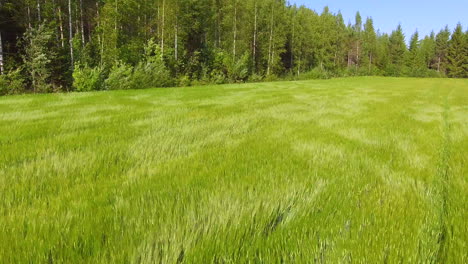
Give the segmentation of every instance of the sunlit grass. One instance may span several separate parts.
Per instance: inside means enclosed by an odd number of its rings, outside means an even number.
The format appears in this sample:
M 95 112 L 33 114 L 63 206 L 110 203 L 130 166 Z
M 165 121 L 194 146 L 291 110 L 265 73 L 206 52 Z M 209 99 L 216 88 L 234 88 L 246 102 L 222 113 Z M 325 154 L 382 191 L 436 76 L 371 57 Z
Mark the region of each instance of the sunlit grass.
M 352 78 L 321 81 L 286 82 L 71 94 L 27 95 L 0 98 L 0 263 L 281 263 L 468 263 L 468 81 L 440 79 Z

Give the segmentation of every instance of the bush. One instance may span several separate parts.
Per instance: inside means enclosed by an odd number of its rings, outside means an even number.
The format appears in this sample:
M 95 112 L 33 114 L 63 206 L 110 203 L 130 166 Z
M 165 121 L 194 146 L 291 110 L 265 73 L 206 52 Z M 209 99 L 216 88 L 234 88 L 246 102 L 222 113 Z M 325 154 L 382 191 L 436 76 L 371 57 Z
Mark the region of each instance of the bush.
M 102 69 L 99 67 L 92 68 L 88 66 L 81 67 L 75 64 L 75 68 L 73 74 L 73 87 L 76 91 L 81 92 L 101 90 L 102 86 Z
M 261 75 L 254 73 L 251 76 L 250 74 L 249 81 L 250 82 L 262 82 L 264 77 Z
M 310 71 L 303 73 L 302 73 L 296 78 L 299 80 L 318 79 L 329 79 L 334 76 L 333 75 L 333 74 L 325 70 L 318 67 L 316 67 Z
M 169 72 L 166 68 L 164 64 L 161 60 L 152 60 L 145 62 L 139 63 L 135 69 L 132 77 L 133 81 L 133 87 L 136 89 L 140 89 L 156 87 L 165 87 L 169 86 L 173 83 Z
M 133 67 L 125 63 L 117 62 L 111 69 L 109 73 L 108 77 L 104 82 L 104 89 L 109 90 L 118 90 L 120 89 L 125 90 L 133 88 L 133 84 L 132 80 L 133 76 Z
M 265 82 L 271 82 L 278 81 L 279 79 L 277 75 L 273 74 L 268 74 L 270 75 L 266 75 L 264 79 Z
M 189 76 L 185 75 L 184 75 L 180 77 L 178 81 L 178 86 L 181 87 L 187 87 L 191 85 L 191 81 Z
M 438 72 L 435 70 L 427 70 L 425 76 L 423 77 L 434 78 L 442 78 L 446 77 L 443 72 Z
M 166 66 L 164 62 L 160 47 L 156 43 L 154 40 L 150 40 L 145 48 L 145 52 L 144 59 L 136 67 L 133 74 L 133 88 L 140 89 L 156 87 L 165 87 L 173 85 L 174 83 Z
M 232 60 L 231 58 L 227 57 L 228 59 L 225 60 L 225 64 L 228 71 L 228 75 L 230 80 L 234 82 L 245 81 L 248 79 L 249 73 L 249 69 L 248 65 L 250 60 L 249 53 L 245 53 L 240 59 L 236 60 Z
M 5 95 L 18 94 L 24 92 L 24 89 L 25 81 L 22 75 L 21 74 L 21 69 L 16 69 L 18 70 L 11 71 L 3 75 L 0 75 L 0 95 Z
M 216 69 L 211 72 L 211 82 L 217 84 L 222 84 L 227 83 L 227 79 L 226 76 L 223 71 Z

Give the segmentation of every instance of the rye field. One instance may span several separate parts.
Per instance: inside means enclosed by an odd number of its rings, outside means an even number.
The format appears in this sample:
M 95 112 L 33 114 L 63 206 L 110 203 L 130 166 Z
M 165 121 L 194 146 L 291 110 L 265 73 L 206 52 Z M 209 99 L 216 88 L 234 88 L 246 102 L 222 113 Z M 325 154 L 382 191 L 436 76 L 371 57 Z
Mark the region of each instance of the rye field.
M 284 82 L 104 92 L 13 96 L 0 98 L 0 263 L 468 263 L 468 80 L 391 78 L 371 78 L 364 77 L 314 81 Z

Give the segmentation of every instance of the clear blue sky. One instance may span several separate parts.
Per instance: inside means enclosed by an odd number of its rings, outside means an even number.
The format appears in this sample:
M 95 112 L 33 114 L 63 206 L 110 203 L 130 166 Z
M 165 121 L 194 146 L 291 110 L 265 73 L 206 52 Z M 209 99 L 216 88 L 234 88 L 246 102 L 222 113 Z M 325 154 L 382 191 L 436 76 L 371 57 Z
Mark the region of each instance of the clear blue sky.
M 353 24 L 356 11 L 360 11 L 364 23 L 366 17 L 370 16 L 373 18 L 375 28 L 388 33 L 395 29 L 400 22 L 403 27 L 407 42 L 416 29 L 417 29 L 421 35 L 429 34 L 433 29 L 436 33 L 447 24 L 452 31 L 457 23 L 461 22 L 465 31 L 468 26 L 468 0 L 367 0 L 336 0 L 332 1 L 318 0 L 289 0 L 290 4 L 304 5 L 321 13 L 324 7 L 328 5 L 333 13 L 337 13 L 340 9 L 347 24 L 350 20 Z

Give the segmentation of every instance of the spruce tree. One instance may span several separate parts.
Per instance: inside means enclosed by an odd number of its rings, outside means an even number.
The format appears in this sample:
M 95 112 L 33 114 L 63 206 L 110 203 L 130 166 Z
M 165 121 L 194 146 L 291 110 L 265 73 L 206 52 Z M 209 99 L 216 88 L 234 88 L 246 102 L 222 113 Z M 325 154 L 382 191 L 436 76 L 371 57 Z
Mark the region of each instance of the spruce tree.
M 404 60 L 407 49 L 403 32 L 401 25 L 398 25 L 397 30 L 393 31 L 389 38 L 389 58 L 391 65 L 391 67 L 388 72 L 390 75 L 394 75 L 398 76 L 402 74 L 401 69 L 404 64 Z
M 52 52 L 50 43 L 52 39 L 52 31 L 43 24 L 39 24 L 37 28 L 33 27 L 26 32 L 22 40 L 25 47 L 25 54 L 23 57 L 23 61 L 27 71 L 30 75 L 34 92 L 46 92 L 51 91 L 50 79 L 51 77 L 51 63 L 55 58 L 56 54 Z
M 363 39 L 362 38 L 363 44 L 363 54 L 366 54 L 365 55 L 362 60 L 366 62 L 367 62 L 368 68 L 368 74 L 371 74 L 372 66 L 375 64 L 377 47 L 377 36 L 374 27 L 372 18 L 367 18 L 366 22 L 364 26 Z
M 408 51 L 407 56 L 406 63 L 408 74 L 408 75 L 416 77 L 421 76 L 423 76 L 425 71 L 425 65 L 423 53 L 421 51 L 421 43 L 419 39 L 419 33 L 417 30 L 412 36 L 410 40 L 409 50 Z
M 450 35 L 450 31 L 447 26 L 444 29 L 439 32 L 436 36 L 435 50 L 436 62 L 436 67 L 437 71 L 442 73 L 444 74 L 446 73 L 447 57 Z
M 449 46 L 447 58 L 448 58 L 448 63 L 447 68 L 448 72 L 448 76 L 454 78 L 461 78 L 466 76 L 466 72 L 467 54 L 467 48 L 466 44 L 465 35 L 463 32 L 461 24 L 458 24 L 449 42 Z
M 431 31 L 431 34 L 423 39 L 421 43 L 421 53 L 424 60 L 425 66 L 428 69 L 436 69 L 434 68 L 436 61 L 435 59 L 436 55 L 435 44 L 436 46 L 435 39 L 435 33 Z

